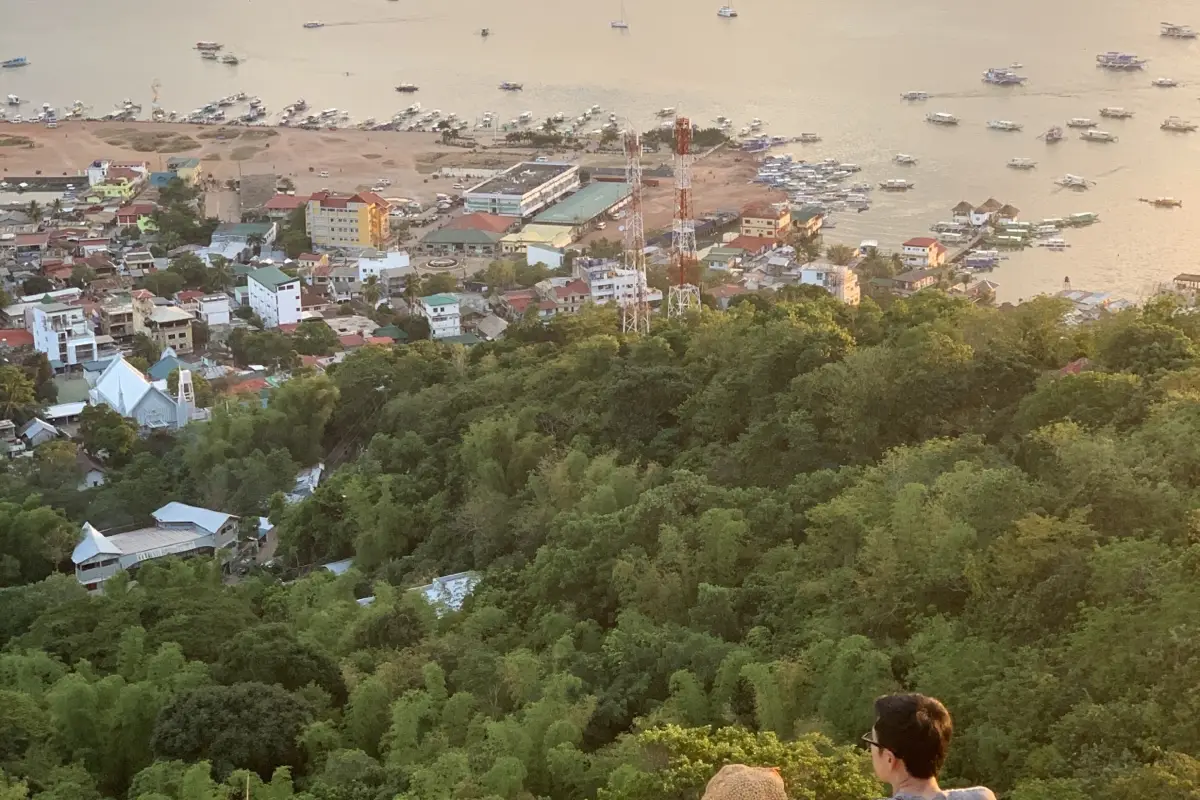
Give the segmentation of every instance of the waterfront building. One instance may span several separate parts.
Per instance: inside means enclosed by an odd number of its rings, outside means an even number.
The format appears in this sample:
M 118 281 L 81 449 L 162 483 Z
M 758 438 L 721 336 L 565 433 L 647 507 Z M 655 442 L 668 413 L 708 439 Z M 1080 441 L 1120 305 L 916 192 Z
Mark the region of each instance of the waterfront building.
M 915 237 L 903 242 L 901 257 L 904 265 L 915 268 L 936 268 L 944 265 L 947 250 L 937 239 L 930 237 Z
M 267 266 L 249 272 L 247 285 L 249 306 L 262 320 L 265 328 L 276 328 L 282 325 L 297 323 L 301 320 L 300 278 L 290 276 L 273 266 Z
M 468 213 L 477 212 L 524 218 L 530 217 L 580 186 L 579 166 L 562 162 L 521 162 L 467 190 L 463 194 L 464 207 Z
M 776 205 L 763 203 L 749 206 L 743 210 L 739 228 L 740 236 L 785 239 L 791 227 L 792 221 L 790 208 L 785 204 Z
M 307 204 L 305 214 L 306 230 L 316 248 L 366 248 L 383 249 L 389 232 L 389 204 L 374 192 L 362 192 L 352 195 L 341 195 L 323 191 L 312 195 Z

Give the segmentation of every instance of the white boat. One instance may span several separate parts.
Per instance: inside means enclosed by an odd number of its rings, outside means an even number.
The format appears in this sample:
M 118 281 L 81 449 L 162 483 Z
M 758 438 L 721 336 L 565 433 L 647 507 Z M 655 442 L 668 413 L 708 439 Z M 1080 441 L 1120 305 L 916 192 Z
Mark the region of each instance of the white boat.
M 227 54 L 220 59 L 222 64 L 232 65 L 236 65 L 240 63 L 240 59 L 235 55 L 231 54 Z
M 1081 176 L 1068 173 L 1056 181 L 1057 185 L 1067 188 L 1078 189 L 1087 189 L 1095 183 Z
M 730 6 L 723 6 L 718 9 L 718 16 L 724 18 L 735 18 L 738 16 L 738 12 Z
M 1173 88 L 1178 86 L 1178 82 L 1173 79 L 1165 77 L 1162 77 L 1152 80 L 1151 85 L 1160 88 Z
M 1174 116 L 1170 116 L 1159 126 L 1164 130 L 1179 132 L 1192 132 L 1197 130 L 1197 125 L 1181 118 Z
M 915 165 L 918 161 L 917 157 L 907 154 L 901 153 L 894 156 L 893 160 L 896 164 L 905 165 Z
M 1038 242 L 1038 246 L 1048 248 L 1055 251 L 1060 251 L 1070 246 L 1070 244 L 1060 237 L 1051 237 Z
M 1118 141 L 1118 137 L 1111 133 L 1106 131 L 1095 129 L 1088 129 L 1081 133 L 1080 138 L 1087 141 L 1104 142 L 1106 143 Z
M 819 134 L 813 133 L 801 133 L 797 140 L 801 143 L 817 143 L 823 139 Z
M 522 122 L 528 122 L 532 120 L 533 116 L 531 111 L 524 111 L 519 115 L 518 120 Z
M 320 117 L 323 119 L 328 119 L 335 118 L 340 114 L 339 109 L 335 108 L 328 108 L 321 112 Z
M 1037 137 L 1042 139 L 1047 143 L 1053 143 L 1061 141 L 1066 137 L 1062 128 L 1058 126 L 1053 126 Z
M 762 128 L 763 124 L 762 120 L 758 118 L 754 118 L 748 123 L 748 127 L 753 131 L 756 131 Z
M 902 99 L 910 101 L 921 101 L 929 99 L 928 93 L 923 91 L 908 91 L 901 95 Z
M 303 27 L 307 29 L 313 29 L 320 28 L 324 27 L 325 23 L 318 21 L 311 21 L 303 23 Z
M 21 101 L 18 95 L 12 94 L 8 94 L 6 100 L 7 105 L 13 106 L 17 106 L 21 104 Z
M 1100 116 L 1106 118 L 1123 119 L 1127 119 L 1134 116 L 1134 112 L 1128 110 L 1122 107 L 1106 107 L 1099 110 Z
M 942 112 L 935 112 L 927 115 L 926 120 L 931 123 L 941 125 L 959 125 L 959 119 L 953 114 Z
M 620 20 L 614 20 L 610 22 L 610 27 L 616 29 L 628 29 L 629 25 L 622 19 Z
M 1183 25 L 1178 25 L 1164 21 L 1161 25 L 1161 35 L 1169 38 L 1192 39 L 1197 37 L 1197 32 L 1189 26 Z
M 1093 120 L 1089 118 L 1072 118 L 1066 123 L 1068 128 L 1093 128 L 1098 124 Z
M 894 178 L 883 181 L 879 183 L 879 188 L 889 191 L 906 191 L 913 188 L 915 184 L 905 179 Z
M 969 234 L 962 232 L 944 232 L 935 237 L 944 244 L 958 244 L 967 242 L 971 238 Z
M 218 54 L 214 51 L 201 51 L 201 57 L 206 60 L 211 60 L 215 61 L 219 58 Z
M 675 107 L 663 107 L 656 112 L 656 116 L 661 117 L 670 117 L 675 115 L 676 111 Z
M 987 127 L 994 130 L 1013 132 L 1021 131 L 1024 125 L 1008 120 L 992 120 L 987 122 Z
M 1008 168 L 1027 170 L 1036 168 L 1037 164 L 1035 160 L 1027 158 L 1012 158 L 1007 163 Z

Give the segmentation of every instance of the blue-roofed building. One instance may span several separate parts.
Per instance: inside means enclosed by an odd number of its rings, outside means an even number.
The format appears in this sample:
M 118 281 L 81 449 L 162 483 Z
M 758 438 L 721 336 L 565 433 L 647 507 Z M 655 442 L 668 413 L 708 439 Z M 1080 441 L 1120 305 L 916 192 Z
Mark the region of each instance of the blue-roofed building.
M 166 187 L 176 176 L 173 172 L 165 171 L 159 172 L 151 172 L 149 176 L 149 187 L 154 188 L 161 189 Z
M 324 569 L 337 576 L 343 575 L 351 568 L 353 559 L 349 558 L 341 560 L 327 563 L 323 565 Z
M 165 354 L 164 356 L 147 370 L 147 376 L 154 381 L 167 380 L 172 372 L 177 369 L 182 370 L 189 370 L 195 372 L 197 369 L 197 365 L 186 362 L 180 359 L 172 353 Z

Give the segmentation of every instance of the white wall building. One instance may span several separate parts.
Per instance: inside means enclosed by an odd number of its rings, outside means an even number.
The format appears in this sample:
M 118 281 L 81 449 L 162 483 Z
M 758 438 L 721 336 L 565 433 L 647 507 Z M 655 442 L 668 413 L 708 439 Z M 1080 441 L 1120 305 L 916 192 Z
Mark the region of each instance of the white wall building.
M 637 271 L 617 266 L 613 263 L 585 267 L 583 278 L 588 285 L 592 301 L 597 304 L 613 302 L 622 305 L 636 299 L 639 278 L 649 302 L 661 302 L 662 292 L 646 286 L 644 276 L 640 276 Z
M 276 267 L 268 266 L 252 271 L 248 277 L 248 295 L 250 307 L 263 321 L 266 328 L 275 328 L 281 325 L 298 323 L 301 318 L 300 279 L 289 276 Z
M 95 360 L 98 356 L 98 345 L 96 336 L 82 308 L 61 303 L 38 303 L 25 308 L 25 328 L 33 334 L 35 349 L 45 354 L 54 366 L 61 368 Z
M 230 298 L 223 294 L 204 295 L 197 302 L 196 317 L 209 326 L 230 324 L 231 320 Z
M 909 267 L 916 268 L 937 268 L 944 264 L 946 249 L 937 239 L 930 237 L 915 237 L 905 241 L 902 245 L 901 257 L 904 264 Z
M 526 248 L 526 255 L 527 265 L 531 266 L 540 263 L 551 269 L 559 269 L 562 265 L 564 258 L 564 250 L 544 244 L 529 243 Z
M 439 339 L 461 335 L 461 321 L 460 304 L 458 298 L 452 294 L 437 294 L 420 298 L 418 302 L 418 311 L 429 323 L 431 339 Z
M 190 370 L 181 370 L 176 398 L 167 393 L 167 380 L 152 382 L 118 353 L 109 363 L 96 379 L 88 394 L 91 405 L 107 405 L 123 416 L 136 422 L 143 429 L 177 429 L 185 426 L 194 419 L 206 417 L 206 412 L 195 409 Z
M 392 251 L 382 252 L 374 250 L 367 250 L 360 255 L 357 262 L 358 270 L 358 280 L 365 283 L 369 277 L 374 277 L 381 281 L 384 270 L 398 269 L 407 270 L 411 269 L 410 257 L 407 251 Z
M 237 543 L 239 517 L 176 502 L 171 502 L 153 512 L 156 525 L 127 532 L 105 535 L 85 521 L 81 538 L 72 555 L 77 579 L 89 592 L 102 593 L 104 581 L 121 571 L 133 569 L 145 561 L 175 555 L 183 556 L 220 553 L 230 554 Z
M 858 305 L 861 298 L 861 292 L 856 273 L 851 268 L 820 262 L 813 262 L 803 266 L 799 272 L 799 284 L 820 286 L 836 298 L 849 305 Z
M 477 212 L 526 218 L 580 187 L 579 166 L 563 162 L 535 162 L 519 163 L 473 187 L 463 193 L 465 213 Z

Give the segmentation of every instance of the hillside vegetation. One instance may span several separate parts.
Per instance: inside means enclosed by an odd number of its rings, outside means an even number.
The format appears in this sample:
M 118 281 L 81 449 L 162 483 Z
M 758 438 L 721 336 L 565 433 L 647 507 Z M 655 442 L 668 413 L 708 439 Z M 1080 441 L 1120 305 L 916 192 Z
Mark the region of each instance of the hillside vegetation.
M 1046 298 L 1005 310 L 980 309 L 933 291 L 880 307 L 847 308 L 818 293 L 790 292 L 776 298 L 743 297 L 729 312 L 657 327 L 652 337 L 625 339 L 604 310 L 509 328 L 507 340 L 466 350 L 423 342 L 407 347 L 362 349 L 328 375 L 295 377 L 262 409 L 229 409 L 175 441 L 138 442 L 106 486 L 80 495 L 37 468 L 2 478 L 0 611 L 0 798 L 194 800 L 250 796 L 258 800 L 524 799 L 690 800 L 727 760 L 781 766 L 793 798 L 865 800 L 883 795 L 855 741 L 870 726 L 873 697 L 900 689 L 938 695 L 955 715 L 957 732 L 944 784 L 985 783 L 1012 800 L 1130 800 L 1200 797 L 1200 550 L 1200 320 L 1164 300 L 1081 327 L 1064 325 L 1062 304 Z M 199 561 L 150 564 L 97 599 L 84 596 L 72 576 L 51 575 L 85 517 L 98 526 L 133 523 L 170 498 L 271 518 L 279 524 L 286 582 L 264 573 L 225 587 L 216 568 Z M 411 587 L 469 568 L 483 576 L 462 612 L 439 615 Z M 281 502 L 296 470 L 332 451 L 353 454 L 302 504 Z M 340 578 L 313 566 L 352 555 L 356 566 Z

